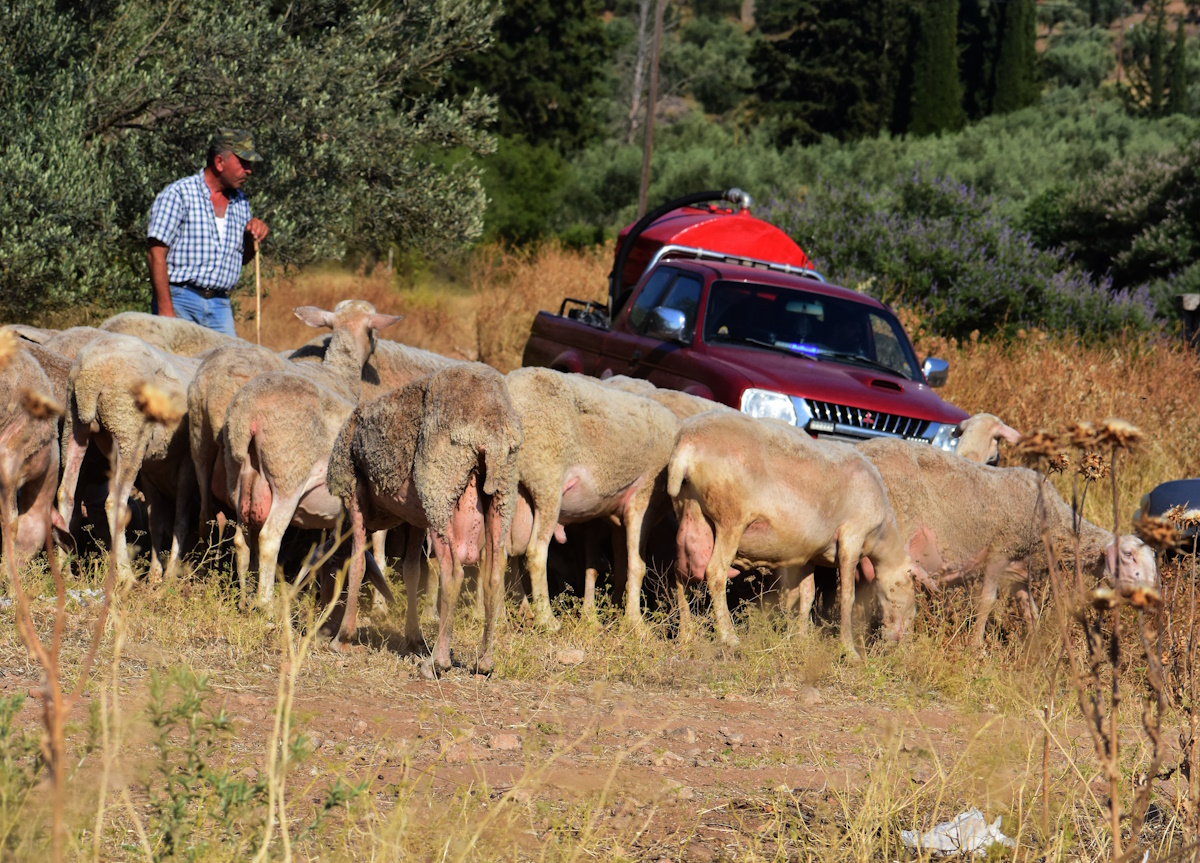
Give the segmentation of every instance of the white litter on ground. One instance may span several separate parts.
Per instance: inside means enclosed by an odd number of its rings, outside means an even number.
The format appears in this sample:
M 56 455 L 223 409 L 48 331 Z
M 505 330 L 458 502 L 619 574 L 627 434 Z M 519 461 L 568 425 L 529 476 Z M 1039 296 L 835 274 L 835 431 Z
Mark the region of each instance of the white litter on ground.
M 968 853 L 984 856 L 991 844 L 998 843 L 1010 848 L 1015 847 L 1015 842 L 1000 831 L 1001 818 L 997 817 L 990 825 L 986 822 L 982 812 L 973 807 L 958 815 L 950 821 L 939 824 L 926 833 L 920 834 L 915 831 L 901 831 L 901 840 L 908 848 L 928 850 L 938 856 Z

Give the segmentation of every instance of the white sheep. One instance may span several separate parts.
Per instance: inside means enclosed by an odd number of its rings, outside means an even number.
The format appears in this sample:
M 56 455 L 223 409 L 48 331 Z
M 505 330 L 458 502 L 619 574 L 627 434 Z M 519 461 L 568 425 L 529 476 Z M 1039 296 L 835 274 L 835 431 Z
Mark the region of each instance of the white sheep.
M 995 415 L 988 413 L 977 413 L 959 423 L 952 434 L 958 441 L 955 450 L 955 454 L 968 460 L 983 464 L 996 465 L 999 460 L 999 442 L 1003 440 L 1011 444 L 1017 444 L 1022 434 L 1004 423 Z
M 921 568 L 919 578 L 935 589 L 940 582 L 957 581 L 976 572 L 984 577 L 971 641 L 981 648 L 987 621 L 1000 589 L 1020 588 L 1028 616 L 1031 612 L 1029 592 L 1031 560 L 1043 560 L 1039 493 L 1044 501 L 1044 510 L 1052 541 L 1060 553 L 1074 549 L 1073 524 L 1079 524 L 1083 570 L 1096 578 L 1109 576 L 1123 589 L 1139 586 L 1157 587 L 1157 569 L 1151 549 L 1134 536 L 1122 537 L 1119 544 L 1112 543 L 1112 534 L 1082 519 L 1036 472 L 1021 467 L 1000 468 L 981 465 L 931 447 L 892 440 L 875 440 L 857 447 L 881 473 L 909 552 Z
M 818 563 L 837 567 L 840 584 L 841 639 L 848 656 L 858 658 L 851 628 L 856 576 L 860 567 L 865 578 L 875 581 L 888 639 L 897 641 L 909 631 L 915 612 L 913 578 L 916 569 L 905 548 L 879 472 L 853 446 L 835 442 L 817 442 L 802 431 L 780 421 L 755 419 L 734 411 L 703 413 L 683 422 L 669 463 L 667 488 L 679 518 L 677 571 L 681 577 L 707 581 L 720 639 L 728 645 L 738 644 L 724 592 L 732 566 L 779 568 L 798 575 L 799 585 L 789 585 L 789 594 L 799 593 L 801 621 L 807 621 L 814 595 L 812 567 Z M 687 603 L 680 588 L 681 626 Z
M 223 501 L 235 510 L 239 524 L 234 536 L 243 601 L 252 550 L 242 529 L 250 528 L 250 541 L 257 549 L 259 578 L 258 603 L 268 603 L 273 593 L 279 547 L 288 525 L 326 529 L 335 525 L 342 510 L 341 501 L 326 491 L 325 478 L 329 454 L 338 432 L 360 398 L 362 369 L 375 348 L 375 332 L 399 322 L 401 317 L 377 313 L 373 305 L 360 300 L 341 301 L 331 313 L 308 305 L 294 310 L 297 316 L 311 326 L 334 329 L 322 362 L 299 372 L 294 368 L 260 374 L 238 390 L 226 412 L 222 445 L 226 485 Z
M 661 500 L 667 462 L 678 426 L 676 416 L 657 402 L 621 391 L 591 378 L 539 368 L 521 368 L 507 374 L 506 385 L 522 424 L 524 442 L 517 457 L 521 492 L 513 522 L 510 554 L 525 554 L 531 582 L 536 623 L 555 630 L 560 626 L 550 609 L 546 570 L 547 551 L 552 536 L 565 541 L 562 525 L 610 517 L 623 528 L 626 581 L 626 619 L 635 626 L 641 625 L 641 586 L 645 572 L 644 554 L 649 529 L 659 516 L 649 510 L 657 489 Z M 594 584 L 587 589 L 587 595 L 594 595 Z
M 181 356 L 194 357 L 216 348 L 231 344 L 244 343 L 241 339 L 229 336 L 190 321 L 140 312 L 122 312 L 107 319 L 98 326 L 103 331 L 134 336 L 164 351 Z
M 119 575 L 125 582 L 134 580 L 123 525 L 116 523 L 117 503 L 127 501 L 137 479 L 150 507 L 151 577 L 161 577 L 163 570 L 157 555 L 163 530 L 173 524 L 167 572 L 172 572 L 178 564 L 186 528 L 187 501 L 193 500 L 195 479 L 187 449 L 186 420 L 186 388 L 200 361 L 164 352 L 134 336 L 107 333 L 87 343 L 77 355 L 70 372 L 70 388 L 64 418 L 62 456 L 63 476 L 58 495 L 58 510 L 64 524 L 70 525 L 75 509 L 75 492 L 84 455 L 93 441 L 103 452 L 112 454 L 114 465 L 106 506 Z M 163 398 L 155 405 L 144 405 L 145 386 L 152 386 Z M 157 415 L 161 422 L 151 422 L 146 414 Z

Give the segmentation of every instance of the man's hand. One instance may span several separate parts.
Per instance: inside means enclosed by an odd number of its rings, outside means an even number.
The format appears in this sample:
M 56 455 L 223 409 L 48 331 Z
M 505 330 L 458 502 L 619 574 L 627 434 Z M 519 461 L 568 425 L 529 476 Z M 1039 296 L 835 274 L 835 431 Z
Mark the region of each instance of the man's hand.
M 252 237 L 260 243 L 267 237 L 269 230 L 266 224 L 257 218 L 251 218 L 246 226 L 246 231 L 252 235 Z

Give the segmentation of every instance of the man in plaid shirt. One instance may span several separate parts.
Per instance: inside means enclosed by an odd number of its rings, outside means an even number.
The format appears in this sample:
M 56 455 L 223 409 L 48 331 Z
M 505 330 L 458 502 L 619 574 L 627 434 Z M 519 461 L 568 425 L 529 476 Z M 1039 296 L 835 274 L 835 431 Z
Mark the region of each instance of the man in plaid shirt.
M 241 189 L 254 164 L 262 161 L 254 148 L 253 136 L 246 130 L 220 129 L 209 144 L 206 165 L 199 173 L 171 183 L 156 198 L 150 210 L 148 234 L 148 258 L 152 290 L 152 311 L 156 314 L 189 320 L 231 336 L 236 336 L 228 294 L 236 286 L 243 266 L 254 258 L 254 241 L 262 242 L 269 230 L 261 220 L 251 217 L 249 202 Z

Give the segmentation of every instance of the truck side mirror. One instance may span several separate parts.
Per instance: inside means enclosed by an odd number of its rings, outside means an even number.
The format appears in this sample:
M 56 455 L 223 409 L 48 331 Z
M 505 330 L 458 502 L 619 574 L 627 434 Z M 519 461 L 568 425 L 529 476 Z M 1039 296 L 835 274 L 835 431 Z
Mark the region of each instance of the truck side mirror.
M 651 310 L 646 320 L 645 335 L 662 340 L 686 344 L 689 340 L 687 330 L 687 319 L 683 311 L 667 307 L 660 306 Z
M 932 356 L 925 359 L 922 367 L 922 371 L 929 385 L 935 388 L 944 386 L 947 380 L 949 364 L 944 360 Z

